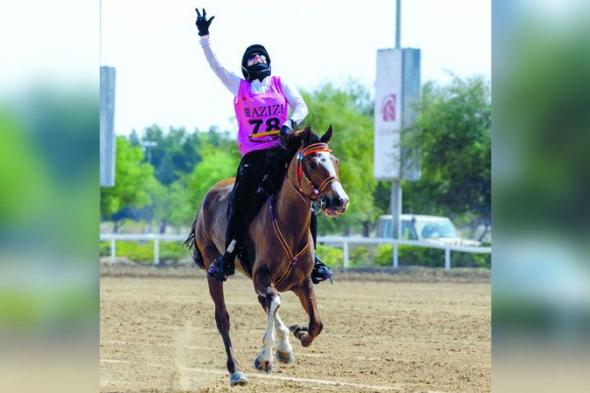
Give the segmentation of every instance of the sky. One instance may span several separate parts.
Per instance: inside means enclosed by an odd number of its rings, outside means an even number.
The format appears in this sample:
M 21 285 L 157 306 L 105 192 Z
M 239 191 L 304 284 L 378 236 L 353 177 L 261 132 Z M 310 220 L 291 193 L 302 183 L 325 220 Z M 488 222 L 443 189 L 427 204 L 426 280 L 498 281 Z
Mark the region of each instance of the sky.
M 178 0 L 102 0 L 100 64 L 116 67 L 115 133 L 128 134 L 134 129 L 141 133 L 145 127 L 155 124 L 205 130 L 214 125 L 230 130 L 235 128 L 232 96 L 210 69 L 200 46 L 195 21 L 195 7 L 206 8 L 209 15 L 216 16 L 210 27 L 212 45 L 220 61 L 225 67 L 239 75 L 241 57 L 248 44 L 259 43 L 265 45 L 272 61 L 273 74 L 278 75 L 300 89 L 312 90 L 325 82 L 343 83 L 350 78 L 356 79 L 372 90 L 374 86 L 377 50 L 395 46 L 395 0 L 374 0 L 362 2 L 326 0 L 279 1 L 275 0 L 242 1 L 232 0 L 198 1 Z M 422 82 L 433 80 L 444 84 L 454 75 L 465 77 L 481 75 L 489 79 L 491 74 L 491 0 L 402 0 L 401 46 L 421 49 L 422 63 Z

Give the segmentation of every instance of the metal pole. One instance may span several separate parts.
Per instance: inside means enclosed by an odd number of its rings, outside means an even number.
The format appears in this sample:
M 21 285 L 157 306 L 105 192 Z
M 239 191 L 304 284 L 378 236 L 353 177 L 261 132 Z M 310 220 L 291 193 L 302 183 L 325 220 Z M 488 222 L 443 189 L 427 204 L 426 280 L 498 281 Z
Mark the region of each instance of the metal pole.
M 397 243 L 394 243 L 393 250 L 393 267 L 395 268 L 399 268 L 399 248 Z
M 451 266 L 450 252 L 450 248 L 447 246 L 445 249 L 445 270 L 450 270 Z
M 396 44 L 395 48 L 398 49 L 401 47 L 401 0 L 396 0 L 396 27 L 395 42 Z
M 154 265 L 158 266 L 160 261 L 159 258 L 159 239 L 160 238 L 156 237 L 154 239 Z
M 110 245 L 111 251 L 111 263 L 115 263 L 116 255 L 116 241 L 114 237 L 112 238 L 111 239 Z
M 393 238 L 399 240 L 401 237 L 401 225 L 402 203 L 402 191 L 399 179 L 394 179 L 392 182 L 391 198 L 390 205 L 393 222 L 392 221 L 393 229 Z
M 343 242 L 343 255 L 344 259 L 343 266 L 345 270 L 348 268 L 349 264 L 349 250 L 348 243 L 345 239 Z

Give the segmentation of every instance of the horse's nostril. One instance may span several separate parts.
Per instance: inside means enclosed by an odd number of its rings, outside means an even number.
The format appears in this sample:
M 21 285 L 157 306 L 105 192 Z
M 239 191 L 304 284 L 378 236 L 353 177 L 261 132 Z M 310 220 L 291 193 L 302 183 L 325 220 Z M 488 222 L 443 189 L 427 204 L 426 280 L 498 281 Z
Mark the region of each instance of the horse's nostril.
M 344 199 L 341 206 L 346 209 L 348 205 L 348 201 L 349 202 L 348 198 L 344 198 Z

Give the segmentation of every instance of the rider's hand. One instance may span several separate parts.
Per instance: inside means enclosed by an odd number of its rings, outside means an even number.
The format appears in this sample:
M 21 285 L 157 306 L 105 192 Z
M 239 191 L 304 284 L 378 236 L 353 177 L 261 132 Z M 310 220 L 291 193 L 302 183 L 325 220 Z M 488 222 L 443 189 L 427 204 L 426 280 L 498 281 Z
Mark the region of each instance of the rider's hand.
M 282 126 L 280 130 L 280 135 L 282 136 L 286 136 L 292 133 L 293 133 L 294 129 L 297 125 L 298 124 L 294 121 L 290 119 L 288 119 Z
M 211 17 L 208 21 L 206 17 L 207 16 L 206 11 L 204 8 L 203 11 L 202 16 L 198 9 L 195 9 L 197 13 L 196 25 L 199 31 L 199 36 L 204 36 L 209 35 L 209 30 L 208 30 L 211 23 L 215 16 Z
M 294 129 L 297 125 L 297 124 L 294 120 L 288 119 L 283 125 L 280 130 L 280 134 L 281 144 L 286 147 L 289 136 L 293 133 Z

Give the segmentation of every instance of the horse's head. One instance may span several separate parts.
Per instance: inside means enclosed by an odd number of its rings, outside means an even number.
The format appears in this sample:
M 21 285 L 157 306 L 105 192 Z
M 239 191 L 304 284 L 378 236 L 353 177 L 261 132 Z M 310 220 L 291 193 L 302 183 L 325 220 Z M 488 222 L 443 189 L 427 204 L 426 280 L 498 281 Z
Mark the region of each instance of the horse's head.
M 319 200 L 325 214 L 329 216 L 336 216 L 344 213 L 348 207 L 349 199 L 340 182 L 338 175 L 338 160 L 332 153 L 328 143 L 332 135 L 332 127 L 330 126 L 324 135 L 320 138 L 307 127 L 303 130 L 296 132 L 294 136 L 289 142 L 290 147 L 299 146 L 295 158 L 297 162 L 297 169 L 294 175 L 295 179 L 290 179 L 301 195 L 311 200 Z

